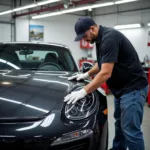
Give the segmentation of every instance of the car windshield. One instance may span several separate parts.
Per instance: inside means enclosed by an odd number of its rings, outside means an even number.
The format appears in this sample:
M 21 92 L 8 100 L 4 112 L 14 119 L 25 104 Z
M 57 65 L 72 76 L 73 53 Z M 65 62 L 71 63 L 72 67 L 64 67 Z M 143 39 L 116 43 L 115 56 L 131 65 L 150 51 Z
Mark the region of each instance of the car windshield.
M 0 47 L 0 70 L 22 69 L 29 70 L 35 70 L 54 71 L 77 71 L 77 68 L 73 59 L 68 49 L 63 46 L 59 45 L 51 44 L 52 45 L 40 44 L 1 44 Z

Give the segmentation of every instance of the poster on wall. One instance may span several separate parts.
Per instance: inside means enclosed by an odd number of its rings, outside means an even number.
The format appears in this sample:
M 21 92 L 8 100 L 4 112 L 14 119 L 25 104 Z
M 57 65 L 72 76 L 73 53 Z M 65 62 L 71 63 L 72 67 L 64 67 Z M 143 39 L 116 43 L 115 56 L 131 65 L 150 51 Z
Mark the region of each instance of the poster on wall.
M 44 35 L 44 26 L 36 25 L 29 25 L 29 41 L 43 41 Z

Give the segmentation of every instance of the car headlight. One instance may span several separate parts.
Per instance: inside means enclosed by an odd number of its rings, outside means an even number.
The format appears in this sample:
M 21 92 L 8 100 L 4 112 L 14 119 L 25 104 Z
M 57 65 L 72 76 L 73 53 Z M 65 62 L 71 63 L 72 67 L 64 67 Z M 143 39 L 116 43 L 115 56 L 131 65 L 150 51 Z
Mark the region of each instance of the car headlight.
M 99 106 L 98 103 L 99 101 L 96 99 L 95 94 L 91 93 L 89 94 L 85 97 L 79 100 L 74 104 L 66 104 L 65 107 L 65 115 L 68 119 L 73 120 L 79 120 L 84 119 L 90 116 L 96 111 L 98 106 Z M 80 90 L 81 88 L 81 87 L 74 90 L 75 91 Z

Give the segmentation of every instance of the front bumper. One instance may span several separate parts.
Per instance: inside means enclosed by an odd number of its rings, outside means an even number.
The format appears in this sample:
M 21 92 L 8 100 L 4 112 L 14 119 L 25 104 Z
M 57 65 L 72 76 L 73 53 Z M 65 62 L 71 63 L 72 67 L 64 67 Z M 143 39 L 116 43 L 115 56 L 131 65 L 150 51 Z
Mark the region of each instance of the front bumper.
M 65 141 L 65 140 L 62 142 L 56 142 L 58 143 L 53 142 L 50 146 L 50 150 L 66 150 L 64 149 L 71 150 L 91 150 L 93 143 L 93 131 L 91 130 L 85 130 L 88 132 L 84 135 L 79 137 L 80 136 L 76 137 L 78 136 L 74 137 L 72 140 L 71 138 Z M 77 135 L 78 131 L 76 132 L 74 132 L 72 133 Z
M 83 139 L 82 139 L 66 143 L 54 146 L 51 146 L 49 150 L 91 150 L 91 146 L 92 146 L 91 142 L 91 138 L 85 138 Z
M 51 138 L 34 137 L 33 139 L 29 138 L 23 139 L 18 139 L 14 137 L 0 137 L 0 149 L 3 150 L 9 149 L 16 150 L 50 150 L 91 150 L 94 144 L 93 143 L 93 132 L 94 131 L 90 130 L 89 134 L 86 135 L 82 137 L 71 140 L 70 140 L 63 142 L 55 144 L 54 143 L 54 138 L 49 139 Z

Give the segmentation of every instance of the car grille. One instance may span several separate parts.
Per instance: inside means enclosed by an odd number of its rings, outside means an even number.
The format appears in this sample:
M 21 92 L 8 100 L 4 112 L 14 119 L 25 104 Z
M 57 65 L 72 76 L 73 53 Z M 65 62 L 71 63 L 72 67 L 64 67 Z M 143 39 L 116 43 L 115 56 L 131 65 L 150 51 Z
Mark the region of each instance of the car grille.
M 52 146 L 47 150 L 89 150 L 90 143 L 89 139 L 83 139 L 83 140 L 72 142 L 64 144 L 56 145 L 57 146 Z
M 54 146 L 49 146 L 50 144 L 50 140 L 36 139 L 36 141 L 34 137 L 34 139 L 24 139 L 22 140 L 18 139 L 20 140 L 13 138 L 0 138 L 0 150 L 4 150 L 8 149 L 15 150 L 89 150 L 90 143 L 89 139 L 84 139 L 77 141 L 71 142 L 64 144 L 62 144 Z
M 7 138 L 0 138 L 0 150 L 4 150 L 8 149 L 15 150 L 47 150 L 47 149 L 49 146 L 50 140 L 38 138 L 37 140 L 37 138 L 29 139 L 23 139 Z

